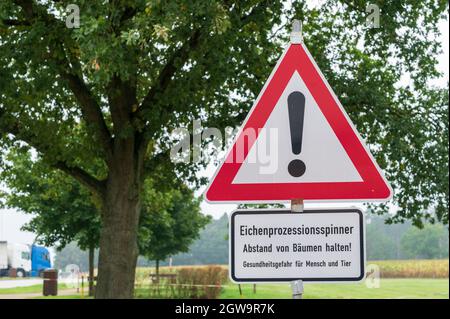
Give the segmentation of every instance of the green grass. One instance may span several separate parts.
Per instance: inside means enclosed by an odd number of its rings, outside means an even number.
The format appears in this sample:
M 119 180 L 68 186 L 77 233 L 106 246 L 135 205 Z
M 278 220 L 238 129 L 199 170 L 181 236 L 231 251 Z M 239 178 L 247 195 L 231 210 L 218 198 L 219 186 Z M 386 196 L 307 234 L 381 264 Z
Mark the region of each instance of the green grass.
M 28 286 L 24 287 L 6 288 L 0 289 L 0 295 L 3 294 L 15 294 L 30 293 L 34 293 L 42 291 L 42 284 L 40 284 L 36 285 Z
M 303 298 L 308 299 L 373 299 L 396 298 L 409 299 L 418 298 L 449 299 L 449 279 L 382 279 L 379 288 L 367 288 L 364 283 L 354 284 L 309 284 L 307 282 L 304 286 L 304 294 Z M 291 289 L 289 284 L 257 284 L 256 289 L 256 294 L 253 293 L 253 285 L 246 284 L 242 285 L 243 297 L 240 296 L 238 286 L 230 283 L 227 287 L 224 287 L 221 296 L 222 299 L 238 298 L 251 299 L 291 298 Z
M 36 285 L 28 286 L 24 287 L 6 288 L 0 289 L 0 295 L 5 294 L 3 295 L 10 294 L 23 294 L 34 293 L 38 293 L 43 291 L 43 286 L 42 284 L 38 284 Z M 67 289 L 66 284 L 58 284 L 58 289 Z
M 381 279 L 380 288 L 367 288 L 364 283 L 354 284 L 304 284 L 304 299 L 349 299 L 366 298 L 370 299 L 393 298 L 403 298 L 407 299 L 418 298 L 436 298 L 449 299 L 449 279 Z M 258 299 L 291 298 L 291 289 L 289 284 L 256 284 L 256 294 L 253 293 L 253 285 L 249 284 L 242 284 L 243 296 L 239 296 L 239 290 L 237 284 L 227 283 L 222 292 L 220 298 L 222 299 L 239 298 L 248 299 Z M 17 294 L 38 293 L 42 292 L 42 285 L 35 285 L 27 287 L 0 289 L 0 299 L 2 294 Z M 68 296 L 45 297 L 37 297 L 40 299 L 80 299 L 81 295 L 66 295 Z M 143 297 L 149 296 L 141 288 L 137 288 L 137 292 Z M 58 287 L 61 290 L 68 287 L 64 284 L 59 284 Z M 84 298 L 89 299 L 85 294 Z M 87 295 L 87 288 L 85 292 Z

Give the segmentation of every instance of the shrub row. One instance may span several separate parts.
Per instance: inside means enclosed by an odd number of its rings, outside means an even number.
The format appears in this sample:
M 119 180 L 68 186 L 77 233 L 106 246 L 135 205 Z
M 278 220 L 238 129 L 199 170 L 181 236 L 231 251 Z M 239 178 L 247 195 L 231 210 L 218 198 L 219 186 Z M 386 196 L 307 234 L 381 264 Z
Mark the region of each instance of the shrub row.
M 227 268 L 222 266 L 213 266 L 203 266 L 166 268 L 162 268 L 160 273 L 162 274 L 158 282 L 153 282 L 148 279 L 153 272 L 142 269 L 138 269 L 136 279 L 136 297 L 141 298 L 167 298 L 210 299 L 215 299 L 219 298 L 222 288 L 223 283 L 227 282 Z M 169 274 L 177 275 L 173 277 L 163 276 Z

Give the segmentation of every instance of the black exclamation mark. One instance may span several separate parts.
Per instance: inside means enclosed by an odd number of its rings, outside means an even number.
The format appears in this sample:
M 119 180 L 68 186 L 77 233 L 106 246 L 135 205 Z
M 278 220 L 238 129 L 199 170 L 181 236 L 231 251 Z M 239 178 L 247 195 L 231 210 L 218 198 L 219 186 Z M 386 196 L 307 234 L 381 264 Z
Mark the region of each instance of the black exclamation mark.
M 301 92 L 296 91 L 291 93 L 288 97 L 288 109 L 290 129 L 292 150 L 295 155 L 300 154 L 302 149 L 303 125 L 304 121 L 305 97 Z M 290 162 L 288 166 L 288 171 L 292 177 L 299 177 L 303 175 L 306 170 L 306 166 L 304 162 L 298 159 L 295 159 Z

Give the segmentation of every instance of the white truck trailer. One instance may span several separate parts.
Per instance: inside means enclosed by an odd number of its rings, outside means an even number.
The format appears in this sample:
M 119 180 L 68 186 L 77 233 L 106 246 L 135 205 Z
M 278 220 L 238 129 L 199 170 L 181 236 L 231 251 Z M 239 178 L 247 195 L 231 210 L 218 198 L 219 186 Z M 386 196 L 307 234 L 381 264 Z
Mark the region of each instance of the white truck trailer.
M 24 277 L 30 274 L 30 272 L 32 269 L 31 257 L 30 246 L 25 244 L 9 243 L 5 241 L 0 241 L 0 277 L 4 276 L 8 276 L 11 269 L 16 269 L 16 277 Z

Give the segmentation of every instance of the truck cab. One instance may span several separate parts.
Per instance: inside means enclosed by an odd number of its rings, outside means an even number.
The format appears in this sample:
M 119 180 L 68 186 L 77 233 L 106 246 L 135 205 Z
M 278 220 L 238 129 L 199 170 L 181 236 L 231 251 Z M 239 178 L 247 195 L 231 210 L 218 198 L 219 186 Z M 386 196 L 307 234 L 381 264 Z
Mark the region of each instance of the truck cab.
M 3 260 L 1 267 L 0 272 L 7 274 L 10 269 L 16 269 L 16 277 L 24 277 L 30 274 L 31 268 L 31 256 L 29 246 L 25 244 L 8 243 L 4 241 L 0 243 L 0 260 Z
M 43 271 L 51 268 L 51 264 L 50 255 L 49 251 L 44 247 L 39 246 L 35 245 L 31 245 L 31 263 L 32 267 L 31 272 L 31 276 L 36 277 L 41 276 Z

